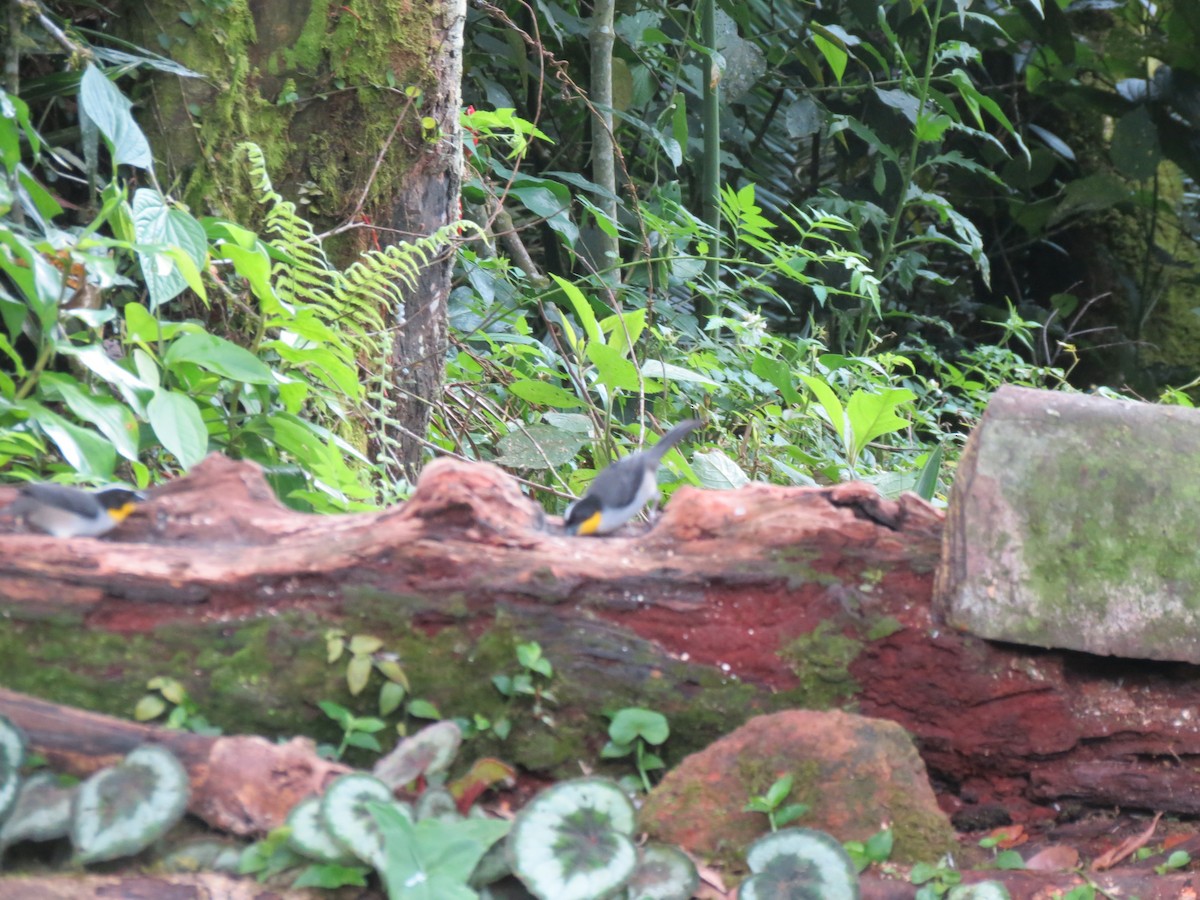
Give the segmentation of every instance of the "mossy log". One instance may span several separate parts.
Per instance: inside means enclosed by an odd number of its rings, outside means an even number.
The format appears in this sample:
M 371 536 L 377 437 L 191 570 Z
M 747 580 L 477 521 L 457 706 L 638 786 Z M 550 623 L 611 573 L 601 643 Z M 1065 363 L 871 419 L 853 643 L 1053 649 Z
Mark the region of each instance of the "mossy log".
M 569 538 L 497 467 L 443 460 L 427 466 L 412 500 L 382 512 L 332 517 L 299 514 L 277 504 L 255 466 L 212 457 L 186 477 L 160 488 L 138 513 L 104 541 L 0 533 L 0 655 L 6 687 L 82 708 L 128 717 L 154 675 L 179 678 L 203 714 L 228 732 L 338 740 L 342 735 L 315 705 L 330 698 L 362 714 L 375 713 L 380 675 L 356 698 L 346 690 L 347 658 L 327 661 L 327 629 L 375 636 L 398 657 L 416 697 L 475 726 L 507 717 L 515 724 L 505 741 L 484 726 L 462 755 L 498 756 L 540 775 L 576 775 L 580 759 L 594 765 L 607 734 L 604 713 L 635 704 L 655 708 L 669 718 L 668 765 L 762 711 L 843 706 L 897 721 L 913 733 L 947 810 L 1028 818 L 1061 801 L 1200 812 L 1200 729 L 1194 724 L 1200 684 L 1195 667 L 1127 661 L 989 643 L 941 627 L 929 607 L 941 545 L 943 515 L 915 497 L 884 501 L 866 484 L 804 489 L 756 485 L 728 492 L 677 491 L 658 523 L 605 538 Z M 556 669 L 547 686 L 555 699 L 501 696 L 491 678 L 520 671 L 513 648 L 535 639 Z

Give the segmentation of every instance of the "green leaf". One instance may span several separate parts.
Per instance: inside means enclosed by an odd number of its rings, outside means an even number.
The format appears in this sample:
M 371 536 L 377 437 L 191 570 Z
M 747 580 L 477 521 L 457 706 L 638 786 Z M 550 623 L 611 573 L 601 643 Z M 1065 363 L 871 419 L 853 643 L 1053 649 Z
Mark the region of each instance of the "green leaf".
M 646 327 L 647 309 L 636 309 L 606 317 L 599 322 L 602 332 L 608 336 L 608 344 L 616 349 L 623 355 L 628 356 Z
M 26 740 L 24 734 L 8 717 L 0 715 L 0 822 L 2 822 L 16 803 L 19 794 L 21 778 L 20 770 L 25 761 L 26 749 Z
M 167 711 L 167 703 L 162 697 L 156 694 L 149 694 L 142 697 L 135 706 L 134 717 L 136 721 L 143 722 L 153 720 Z
M 702 487 L 711 490 L 727 490 L 741 487 L 750 483 L 750 479 L 734 460 L 718 449 L 698 451 L 692 457 L 691 468 Z
M 44 372 L 39 383 L 53 395 L 60 397 L 80 420 L 96 427 L 113 445 L 121 456 L 132 461 L 138 458 L 138 444 L 139 432 L 137 419 L 127 406 L 110 397 L 90 394 L 74 377 L 56 372 Z
M 684 851 L 677 846 L 649 843 L 640 849 L 638 866 L 627 889 L 629 897 L 641 900 L 679 900 L 692 897 L 699 886 L 699 875 L 694 864 Z
M 551 273 L 552 277 L 558 285 L 570 303 L 580 324 L 583 328 L 589 342 L 594 343 L 603 343 L 603 335 L 591 306 L 586 298 L 579 289 L 572 283 L 555 274 Z
M 932 500 L 936 492 L 941 465 L 944 454 L 944 446 L 939 443 L 928 456 L 925 463 L 921 469 L 916 483 L 912 489 L 927 502 Z
M 779 806 L 786 798 L 792 789 L 794 781 L 794 775 L 788 774 L 781 777 L 774 782 L 768 790 L 765 796 L 767 803 L 773 808 Z
M 85 367 L 118 390 L 127 404 L 139 412 L 143 409 L 145 401 L 143 395 L 148 398 L 154 391 L 154 387 L 122 367 L 110 358 L 100 345 L 93 344 L 78 348 L 67 341 L 57 342 L 55 349 L 59 354 L 74 357 Z
M 451 822 L 429 817 L 415 824 L 387 804 L 373 803 L 368 806 L 381 829 L 384 841 L 384 866 L 379 870 L 390 896 L 407 900 L 474 900 L 478 896 L 466 882 L 488 848 L 508 832 L 510 823 L 493 819 L 468 819 Z
M 339 865 L 330 863 L 319 863 L 307 866 L 291 884 L 292 890 L 310 887 L 330 890 L 346 886 L 367 887 L 366 876 L 371 870 L 363 867 Z
M 97 480 L 108 480 L 112 478 L 116 464 L 117 453 L 112 443 L 89 429 L 82 428 L 34 401 L 27 401 L 18 404 L 57 447 L 65 460 L 79 473 Z
M 138 256 L 149 291 L 151 311 L 172 299 L 189 286 L 203 298 L 204 290 L 199 280 L 198 268 L 205 264 L 208 248 L 206 235 L 200 223 L 186 211 L 170 206 L 164 196 L 154 189 L 142 188 L 135 192 L 132 205 L 133 226 L 138 244 L 151 246 L 139 248 Z
M 871 393 L 859 390 L 854 392 L 847 405 L 846 412 L 856 445 L 860 450 L 879 436 L 906 428 L 911 424 L 908 420 L 897 415 L 894 410 L 899 406 L 914 400 L 916 396 L 912 391 L 905 389 L 890 389 L 879 393 Z
M 740 884 L 738 897 L 742 900 L 761 900 L 783 896 L 819 897 L 823 900 L 858 900 L 859 889 L 857 872 L 851 859 L 839 842 L 826 833 L 802 828 L 788 828 L 769 834 L 755 841 L 747 850 L 746 859 L 753 876 Z
M 260 307 L 265 315 L 280 315 L 284 310 L 271 282 L 271 263 L 270 258 L 264 247 L 257 243 L 251 248 L 244 248 L 230 242 L 225 242 L 219 245 L 218 253 L 233 263 L 234 271 L 248 282 L 252 292 L 259 301 Z
M 154 434 L 165 449 L 174 455 L 184 469 L 189 469 L 203 459 L 208 451 L 208 433 L 199 409 L 195 402 L 187 395 L 161 388 L 156 390 L 147 407 L 147 417 Z
M 0 797 L 0 821 L 4 822 L 0 830 L 0 848 L 5 848 L 23 841 L 48 841 L 68 836 L 70 832 L 71 814 L 76 789 L 75 785 L 64 786 L 55 774 L 43 771 L 31 775 L 22 782 L 15 804 L 5 819 L 4 801 Z
M 600 343 L 589 343 L 586 350 L 586 357 L 595 364 L 600 382 L 613 391 L 624 391 L 637 392 L 644 383 L 648 393 L 653 385 L 660 391 L 662 386 L 655 386 L 653 382 L 646 382 L 640 378 L 637 367 L 616 348 Z
M 783 400 L 788 404 L 797 405 L 802 401 L 800 394 L 795 390 L 793 373 L 789 364 L 784 361 L 756 353 L 750 370 L 757 376 L 768 382 L 778 390 Z
M 407 692 L 404 686 L 394 681 L 387 681 L 380 690 L 379 699 L 379 714 L 385 717 L 398 709 L 405 697 Z
M 1146 106 L 1140 105 L 1120 118 L 1115 125 L 1109 151 L 1114 164 L 1121 173 L 1133 179 L 1144 180 L 1153 176 L 1163 158 L 1162 149 L 1159 142 L 1157 129 Z
M 526 379 L 514 382 L 508 386 L 509 392 L 515 396 L 535 404 L 562 409 L 580 408 L 584 404 L 576 395 L 553 383 Z
M 269 367 L 248 350 L 220 337 L 206 333 L 189 333 L 181 336 L 171 344 L 164 356 L 163 363 L 169 368 L 181 362 L 190 362 L 233 381 L 249 384 L 273 384 L 275 379 Z
M 844 408 L 834 392 L 826 381 L 816 376 L 803 374 L 799 376 L 815 395 L 827 419 L 833 427 L 848 454 L 852 445 L 852 438 L 847 429 Z
M 86 67 L 80 82 L 79 104 L 81 112 L 94 123 L 110 144 L 114 165 L 128 164 L 147 170 L 153 168 L 153 158 L 148 141 L 131 114 L 132 103 L 111 83 L 99 69 L 89 63 Z
M 640 738 L 652 745 L 657 746 L 665 742 L 669 736 L 670 730 L 666 717 L 655 711 L 642 708 L 624 708 L 617 712 L 607 731 L 613 742 L 629 744 Z
M 352 773 L 337 777 L 327 788 L 320 801 L 319 816 L 321 824 L 347 852 L 381 871 L 385 863 L 384 839 L 376 818 L 369 809 L 376 803 L 394 805 L 399 815 L 411 815 L 406 807 L 402 807 L 393 800 L 391 790 L 382 782 L 366 774 Z
M 1025 863 L 1020 853 L 1014 850 L 1006 850 L 999 853 L 992 862 L 996 868 L 1004 870 L 1020 870 L 1025 868 Z
M 576 432 L 568 431 L 542 424 L 533 424 L 510 432 L 502 437 L 497 445 L 500 455 L 493 461 L 497 464 L 513 468 L 532 469 L 554 468 L 571 461 L 587 441 L 587 437 Z
M 814 43 L 825 59 L 839 84 L 841 84 L 848 60 L 848 54 L 843 48 L 822 36 L 814 30 L 811 36 Z
M 673 382 L 702 384 L 714 388 L 719 386 L 717 382 L 698 372 L 656 359 L 644 361 L 640 370 L 643 377 Z
M 440 712 L 432 702 L 418 698 L 411 701 L 406 708 L 407 713 L 413 717 L 436 720 L 441 718 Z
M 373 669 L 372 661 L 366 656 L 353 656 L 348 664 L 346 674 L 347 685 L 351 695 L 356 696 L 362 692 L 366 687 Z

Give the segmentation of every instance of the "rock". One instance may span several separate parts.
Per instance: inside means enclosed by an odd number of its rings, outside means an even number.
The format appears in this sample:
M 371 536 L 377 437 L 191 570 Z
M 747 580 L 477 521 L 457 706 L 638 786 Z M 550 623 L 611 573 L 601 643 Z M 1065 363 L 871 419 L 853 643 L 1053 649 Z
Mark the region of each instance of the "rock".
M 865 840 L 887 824 L 895 828 L 896 841 L 892 858 L 898 861 L 934 860 L 954 847 L 954 831 L 938 807 L 921 761 L 906 731 L 892 722 L 836 711 L 793 710 L 755 718 L 676 766 L 650 794 L 641 812 L 641 826 L 655 839 L 678 844 L 697 855 L 718 860 L 736 869 L 744 865 L 744 849 L 770 828 L 765 814 L 742 811 L 750 797 L 764 794 L 777 779 L 791 772 L 795 779 L 788 803 L 809 803 L 810 810 L 794 824 L 826 831 L 840 840 Z
M 942 561 L 934 601 L 948 623 L 986 639 L 1133 658 L 1200 663 L 1200 558 L 1195 551 L 1195 522 L 1200 516 L 1200 410 L 1005 386 L 996 393 L 960 460 L 949 507 Z

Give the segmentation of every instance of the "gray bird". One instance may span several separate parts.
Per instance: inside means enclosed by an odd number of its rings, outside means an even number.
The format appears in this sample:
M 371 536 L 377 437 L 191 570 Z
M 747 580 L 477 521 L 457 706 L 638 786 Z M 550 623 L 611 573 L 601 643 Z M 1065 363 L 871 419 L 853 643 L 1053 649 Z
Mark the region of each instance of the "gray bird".
M 657 470 L 665 453 L 703 423 L 697 420 L 685 420 L 669 430 L 649 449 L 631 454 L 615 462 L 601 472 L 589 486 L 583 497 L 570 505 L 564 516 L 564 524 L 568 533 L 579 535 L 604 534 L 611 532 L 631 519 L 650 501 L 658 498 Z
M 2 510 L 20 519 L 29 527 L 57 537 L 97 536 L 107 533 L 127 517 L 144 497 L 141 493 L 124 488 L 114 487 L 93 491 L 52 483 L 30 483 L 21 486 L 19 498 Z

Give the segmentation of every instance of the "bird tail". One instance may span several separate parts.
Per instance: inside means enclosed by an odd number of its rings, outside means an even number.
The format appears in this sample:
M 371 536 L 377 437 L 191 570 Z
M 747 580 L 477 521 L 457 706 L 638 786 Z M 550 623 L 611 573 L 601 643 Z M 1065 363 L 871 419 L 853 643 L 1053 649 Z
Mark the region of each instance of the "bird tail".
M 701 426 L 701 421 L 694 419 L 689 419 L 678 423 L 664 434 L 654 446 L 645 451 L 653 460 L 661 460 L 664 455 L 691 432 L 695 430 Z

